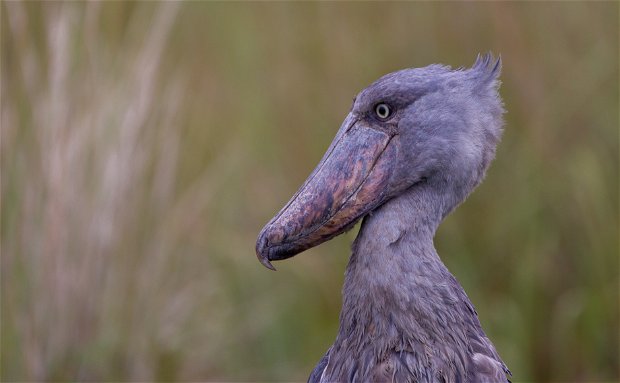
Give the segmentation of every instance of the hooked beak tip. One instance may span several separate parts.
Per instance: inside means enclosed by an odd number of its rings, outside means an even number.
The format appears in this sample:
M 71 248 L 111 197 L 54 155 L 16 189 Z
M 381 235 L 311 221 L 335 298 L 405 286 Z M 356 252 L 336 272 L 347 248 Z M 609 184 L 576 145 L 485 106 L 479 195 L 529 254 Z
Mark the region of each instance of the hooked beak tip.
M 267 239 L 265 235 L 261 234 L 257 242 L 256 247 L 256 254 L 258 259 L 262 265 L 271 270 L 276 271 L 276 269 L 271 263 L 269 259 L 269 249 L 267 243 Z
M 266 257 L 263 257 L 259 256 L 259 260 L 263 266 L 273 271 L 277 271 L 276 269 Z

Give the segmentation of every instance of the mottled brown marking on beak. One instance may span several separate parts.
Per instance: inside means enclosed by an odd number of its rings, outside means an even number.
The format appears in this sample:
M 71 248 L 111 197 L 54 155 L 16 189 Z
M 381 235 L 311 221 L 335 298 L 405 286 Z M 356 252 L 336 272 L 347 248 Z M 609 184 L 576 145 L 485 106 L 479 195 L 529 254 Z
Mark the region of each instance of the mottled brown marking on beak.
M 275 270 L 269 261 L 286 259 L 339 235 L 354 225 L 356 221 L 384 201 L 386 197 L 386 188 L 391 172 L 391 165 L 396 153 L 396 145 L 389 145 L 393 135 L 370 127 L 365 123 L 348 116 L 325 156 L 304 184 L 283 209 L 264 227 L 259 235 L 256 246 L 256 253 L 261 263 L 268 268 Z

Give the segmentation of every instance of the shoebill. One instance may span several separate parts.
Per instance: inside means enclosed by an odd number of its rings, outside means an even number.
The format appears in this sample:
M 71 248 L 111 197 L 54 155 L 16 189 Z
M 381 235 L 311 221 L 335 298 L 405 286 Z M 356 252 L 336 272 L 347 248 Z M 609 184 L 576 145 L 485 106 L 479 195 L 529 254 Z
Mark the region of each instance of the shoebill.
M 320 163 L 289 202 L 260 232 L 255 249 L 262 265 L 275 270 L 270 262 L 286 259 L 328 240 L 352 228 L 359 219 L 363 220 L 346 270 L 339 330 L 335 341 L 310 375 L 309 382 L 506 382 L 510 373 L 481 327 L 476 311 L 459 283 L 442 262 L 433 246 L 433 237 L 440 222 L 465 199 L 482 180 L 491 161 L 502 132 L 504 110 L 498 91 L 501 62 L 489 54 L 478 58 L 471 68 L 453 70 L 443 64 L 403 70 L 385 75 L 357 95 L 348 114 Z

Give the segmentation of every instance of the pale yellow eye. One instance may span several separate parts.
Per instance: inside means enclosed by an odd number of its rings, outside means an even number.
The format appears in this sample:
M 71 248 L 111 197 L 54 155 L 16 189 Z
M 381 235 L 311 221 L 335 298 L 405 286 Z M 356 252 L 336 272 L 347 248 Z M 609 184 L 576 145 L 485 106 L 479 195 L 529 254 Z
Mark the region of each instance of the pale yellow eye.
M 380 103 L 375 106 L 375 113 L 378 118 L 384 120 L 390 117 L 390 116 L 392 112 L 390 108 L 387 104 L 383 103 Z

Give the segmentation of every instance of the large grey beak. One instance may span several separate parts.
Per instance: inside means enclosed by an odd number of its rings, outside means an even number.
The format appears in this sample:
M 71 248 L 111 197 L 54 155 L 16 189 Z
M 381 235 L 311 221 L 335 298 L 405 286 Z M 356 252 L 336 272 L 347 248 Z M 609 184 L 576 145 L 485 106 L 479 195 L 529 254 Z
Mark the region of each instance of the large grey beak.
M 299 190 L 277 215 L 262 229 L 257 240 L 256 251 L 259 260 L 265 267 L 275 270 L 270 261 L 286 259 L 337 236 L 353 226 L 356 221 L 384 202 L 387 197 L 387 186 L 398 149 L 395 144 L 389 145 L 394 134 L 371 127 L 368 123 L 349 114 L 343 123 L 338 133 L 321 161 Z

